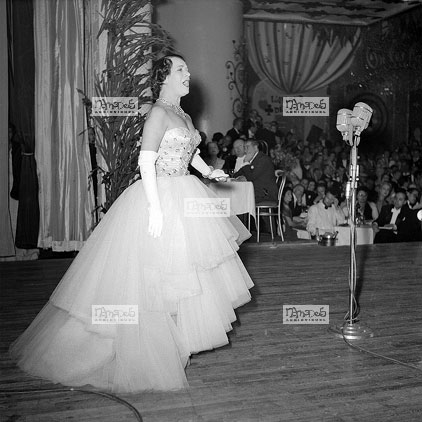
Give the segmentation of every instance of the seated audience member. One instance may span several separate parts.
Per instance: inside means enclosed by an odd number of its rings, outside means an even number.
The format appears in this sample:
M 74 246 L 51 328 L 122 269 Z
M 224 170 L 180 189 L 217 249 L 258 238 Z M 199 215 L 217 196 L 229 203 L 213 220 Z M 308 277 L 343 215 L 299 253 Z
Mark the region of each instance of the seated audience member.
M 376 206 L 379 213 L 384 205 L 388 205 L 387 199 L 390 195 L 392 191 L 392 187 L 391 183 L 387 182 L 382 182 L 382 183 L 379 188 L 378 194 L 376 200 L 374 201 Z
M 218 141 L 219 152 L 218 157 L 224 160 L 230 155 L 232 147 L 232 142 L 230 136 L 225 136 Z
M 337 163 L 336 167 L 343 167 L 346 169 L 350 168 L 349 167 L 349 156 L 345 149 L 340 152 L 340 155 L 337 161 Z
M 314 180 L 313 179 L 313 172 L 311 168 L 311 159 L 304 159 L 302 165 L 303 177 Z
M 408 189 L 407 194 L 407 203 L 410 209 L 417 210 L 418 210 L 422 208 L 422 204 L 420 201 L 420 197 L 418 189 L 414 187 L 412 187 Z
M 309 207 L 314 204 L 314 200 L 317 196 L 316 189 L 316 182 L 312 179 L 311 179 L 308 184 L 308 186 L 305 192 L 306 203 L 307 207 Z
M 404 242 L 419 240 L 420 229 L 421 225 L 417 217 L 417 211 L 409 208 L 406 202 L 406 191 L 400 188 L 395 192 L 394 205 L 384 205 L 382 208 L 378 218 L 371 224 L 374 232 L 374 243 L 381 243 Z
M 258 141 L 249 139 L 245 142 L 246 148 L 246 155 L 244 159 L 244 166 L 239 171 L 234 174 L 234 177 L 243 180 L 247 180 L 252 182 L 254 186 L 255 197 L 256 205 L 263 201 L 277 201 L 278 197 L 278 190 L 276 182 L 275 171 L 271 158 L 259 150 L 258 145 L 259 145 Z
M 326 184 L 323 182 L 319 182 L 316 187 L 316 195 L 313 201 L 313 204 L 317 204 L 318 203 L 324 198 L 327 188 Z
M 245 134 L 247 139 L 256 139 L 256 133 L 257 129 L 256 122 L 255 124 L 253 120 L 248 119 L 245 125 Z
M 325 164 L 323 167 L 323 172 L 321 176 L 321 181 L 325 181 L 327 183 L 330 179 L 330 181 L 333 179 L 334 175 L 334 171 L 333 167 L 328 164 Z
M 306 178 L 302 178 L 302 180 L 300 182 L 303 186 L 305 190 L 305 193 L 308 188 L 309 184 L 309 180 Z
M 348 176 L 345 167 L 340 166 L 338 167 L 337 167 L 334 173 L 334 180 L 338 182 L 342 187 L 348 180 Z
M 288 171 L 287 176 L 289 180 L 291 180 L 294 185 L 298 184 L 301 180 L 303 177 L 303 173 L 299 158 L 296 156 L 294 156 L 294 163 L 291 169 Z
M 215 169 L 222 169 L 225 163 L 226 162 L 222 159 L 218 157 L 219 152 L 219 148 L 217 143 L 212 141 L 207 144 L 207 155 L 204 159 L 207 165 L 211 166 Z
M 294 229 L 306 230 L 306 225 L 300 222 L 295 221 L 292 215 L 292 210 L 291 212 L 290 204 L 293 200 L 293 192 L 290 187 L 286 187 L 283 191 L 282 196 L 281 207 L 281 211 L 284 223 L 284 236 L 286 240 L 290 240 L 297 239 L 297 234 Z
M 215 132 L 212 137 L 211 141 L 217 143 L 217 145 L 219 144 L 224 137 L 223 133 L 219 132 Z
M 318 234 L 323 234 L 327 232 L 331 233 L 335 233 L 335 226 L 345 223 L 346 219 L 344 214 L 338 205 L 338 200 L 331 191 L 327 190 L 323 199 L 318 203 L 310 207 L 308 211 L 308 220 L 306 229 L 310 233 L 311 237 L 315 237 Z
M 299 216 L 307 209 L 306 202 L 306 198 L 304 195 L 305 189 L 303 185 L 299 183 L 293 186 L 293 199 L 290 203 L 290 208 L 292 212 L 292 216 L 294 217 Z
M 355 216 L 357 221 L 364 222 L 365 220 L 369 220 L 373 221 L 377 218 L 379 214 L 375 203 L 368 201 L 368 190 L 362 186 L 357 188 L 356 195 L 356 212 Z M 346 212 L 344 208 L 343 209 L 345 212 L 346 217 L 348 217 L 348 209 Z
M 375 177 L 371 175 L 370 174 L 367 178 L 365 185 L 366 188 L 368 193 L 368 201 L 375 202 L 377 194 L 375 187 Z
M 314 168 L 312 172 L 312 177 L 317 183 L 321 182 L 325 182 L 322 180 L 321 181 L 322 173 L 323 175 L 322 169 L 317 167 L 318 168 Z
M 242 168 L 245 164 L 244 160 L 246 155 L 245 141 L 242 139 L 236 139 L 233 144 L 232 154 L 226 158 L 225 163 L 223 169 L 232 170 L 236 172 Z

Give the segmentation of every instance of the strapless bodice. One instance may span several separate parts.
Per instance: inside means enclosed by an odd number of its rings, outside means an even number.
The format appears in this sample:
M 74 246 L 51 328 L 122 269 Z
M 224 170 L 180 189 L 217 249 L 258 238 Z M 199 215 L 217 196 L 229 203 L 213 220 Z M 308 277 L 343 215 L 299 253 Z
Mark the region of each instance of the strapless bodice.
M 158 177 L 180 176 L 189 174 L 188 167 L 197 146 L 201 141 L 201 139 L 198 131 L 191 132 L 189 129 L 182 127 L 177 127 L 166 131 L 159 148 L 158 153 L 158 157 L 156 163 L 156 172 Z

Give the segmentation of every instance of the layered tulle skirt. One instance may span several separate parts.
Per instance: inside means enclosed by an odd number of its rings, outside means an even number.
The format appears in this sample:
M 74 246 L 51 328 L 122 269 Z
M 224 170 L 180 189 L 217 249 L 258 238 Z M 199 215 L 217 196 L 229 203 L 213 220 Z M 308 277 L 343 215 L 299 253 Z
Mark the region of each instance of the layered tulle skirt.
M 233 309 L 251 300 L 249 290 L 253 284 L 237 253 L 238 245 L 251 235 L 235 216 L 228 218 L 215 216 L 193 215 L 187 211 L 187 201 L 216 197 L 196 176 L 158 177 L 158 188 L 164 216 L 163 232 L 159 238 L 148 236 L 148 210 L 142 181 L 135 182 L 116 201 L 96 228 L 69 268 L 48 302 L 29 327 L 11 346 L 10 351 L 20 367 L 30 374 L 69 386 L 91 385 L 103 390 L 117 392 L 134 392 L 146 390 L 168 390 L 186 387 L 187 382 L 184 369 L 191 354 L 225 345 L 228 341 L 227 333 L 236 317 Z M 136 323 L 99 323 L 97 311 L 121 308 L 137 312 Z

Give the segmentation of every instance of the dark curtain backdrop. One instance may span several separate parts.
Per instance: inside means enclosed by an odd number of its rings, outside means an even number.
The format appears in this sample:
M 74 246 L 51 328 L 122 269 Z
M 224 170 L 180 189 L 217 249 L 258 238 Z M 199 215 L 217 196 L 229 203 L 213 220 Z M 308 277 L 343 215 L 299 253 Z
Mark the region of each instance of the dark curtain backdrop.
M 35 69 L 34 58 L 33 5 L 32 0 L 7 0 L 8 12 L 9 76 L 9 122 L 15 126 L 17 139 L 20 145 L 20 160 L 15 158 L 14 163 L 14 175 L 20 165 L 20 179 L 17 187 L 15 183 L 12 195 L 19 201 L 15 244 L 18 248 L 27 249 L 36 248 L 38 243 L 39 221 L 38 183 L 36 163 L 34 155 L 35 146 L 34 125 L 34 73 Z

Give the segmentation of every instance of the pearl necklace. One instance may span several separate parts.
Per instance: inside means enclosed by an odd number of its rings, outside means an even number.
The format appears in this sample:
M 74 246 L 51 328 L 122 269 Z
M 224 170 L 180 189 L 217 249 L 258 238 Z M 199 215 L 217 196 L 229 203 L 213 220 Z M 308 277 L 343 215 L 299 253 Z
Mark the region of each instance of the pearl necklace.
M 163 104 L 169 107 L 174 112 L 181 117 L 185 119 L 187 115 L 186 114 L 181 107 L 166 100 L 162 98 L 158 98 L 157 101 L 159 101 Z

